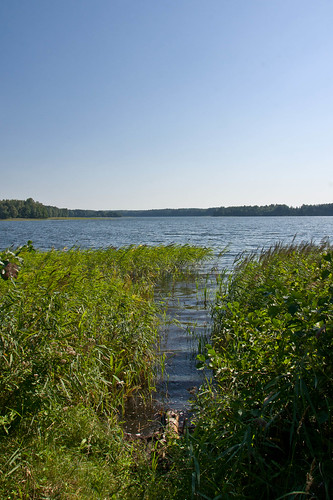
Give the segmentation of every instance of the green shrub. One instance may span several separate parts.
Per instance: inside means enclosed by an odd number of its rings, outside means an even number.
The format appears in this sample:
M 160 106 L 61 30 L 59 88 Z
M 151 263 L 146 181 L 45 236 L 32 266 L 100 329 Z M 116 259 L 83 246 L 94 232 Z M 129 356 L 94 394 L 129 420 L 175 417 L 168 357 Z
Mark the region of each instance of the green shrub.
M 194 491 L 204 493 L 203 498 L 292 498 L 296 497 L 329 498 L 333 487 L 332 447 L 333 363 L 333 251 L 325 241 L 321 246 L 307 244 L 284 247 L 279 245 L 259 255 L 244 256 L 239 260 L 231 277 L 221 285 L 213 310 L 214 325 L 211 345 L 207 346 L 206 353 L 198 355 L 199 363 L 213 369 L 216 383 L 200 393 L 197 401 L 198 421 L 191 443 L 197 467 L 193 469 L 196 479 Z

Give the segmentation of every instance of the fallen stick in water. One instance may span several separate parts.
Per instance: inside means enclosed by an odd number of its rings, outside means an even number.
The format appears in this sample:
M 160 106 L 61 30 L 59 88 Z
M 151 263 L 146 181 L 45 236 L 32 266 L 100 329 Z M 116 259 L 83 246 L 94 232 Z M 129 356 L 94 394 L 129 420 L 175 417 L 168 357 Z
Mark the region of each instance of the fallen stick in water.
M 168 410 L 166 413 L 166 420 L 165 433 L 166 437 L 170 437 L 179 438 L 179 414 L 176 412 L 172 410 Z

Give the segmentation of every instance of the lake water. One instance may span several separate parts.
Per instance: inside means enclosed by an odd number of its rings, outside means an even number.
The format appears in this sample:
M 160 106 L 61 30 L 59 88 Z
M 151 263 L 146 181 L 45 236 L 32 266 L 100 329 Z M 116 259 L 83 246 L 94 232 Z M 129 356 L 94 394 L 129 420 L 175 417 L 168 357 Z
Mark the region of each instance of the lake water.
M 131 245 L 190 244 L 200 246 L 213 247 L 216 259 L 200 271 L 203 275 L 213 266 L 220 268 L 231 267 L 236 255 L 244 251 L 254 251 L 271 246 L 278 242 L 289 244 L 293 241 L 320 243 L 324 238 L 333 241 L 333 217 L 176 217 L 154 218 L 124 218 L 113 219 L 0 221 L 0 249 L 20 246 L 31 240 L 36 248 L 43 250 L 77 246 L 83 248 L 101 248 L 111 246 L 118 247 Z M 196 286 L 188 283 L 178 283 L 170 300 L 169 315 L 179 322 L 165 327 L 161 339 L 161 353 L 166 355 L 166 367 L 164 380 L 160 381 L 157 397 L 157 406 L 164 405 L 180 410 L 186 409 L 191 390 L 202 382 L 202 373 L 196 370 L 197 334 L 209 335 L 209 316 L 204 307 L 202 297 L 198 297 Z M 128 410 L 127 417 L 127 429 L 134 432 L 143 430 L 149 419 L 156 411 L 156 407 L 140 409 L 136 402 L 132 409 L 132 421 Z M 219 259 L 218 254 L 227 247 L 229 251 Z M 189 335 L 189 330 L 196 333 Z
M 24 244 L 31 239 L 36 248 L 42 249 L 59 248 L 78 246 L 82 248 L 100 248 L 110 246 L 118 247 L 122 246 L 144 244 L 150 245 L 169 244 L 189 244 L 212 247 L 217 253 L 228 246 L 229 251 L 223 262 L 228 265 L 240 251 L 252 251 L 263 247 L 267 247 L 277 242 L 290 243 L 294 237 L 298 241 L 313 241 L 318 243 L 326 237 L 333 241 L 333 217 L 170 217 L 128 218 L 124 217 L 113 219 L 54 220 L 0 221 L 0 249 Z

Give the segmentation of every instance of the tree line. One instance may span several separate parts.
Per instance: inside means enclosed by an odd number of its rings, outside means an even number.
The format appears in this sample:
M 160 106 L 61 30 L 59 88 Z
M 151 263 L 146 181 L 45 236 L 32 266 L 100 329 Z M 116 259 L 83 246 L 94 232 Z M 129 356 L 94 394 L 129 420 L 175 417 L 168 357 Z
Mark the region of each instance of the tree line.
M 240 206 L 222 207 L 202 209 L 198 208 L 165 209 L 143 210 L 124 210 L 120 211 L 100 210 L 70 209 L 44 205 L 37 201 L 30 198 L 26 200 L 0 200 L 0 219 L 17 218 L 26 218 L 39 219 L 63 217 L 118 217 L 122 216 L 133 217 L 171 217 L 194 216 L 333 216 L 333 204 L 303 205 L 299 207 L 292 207 L 282 204 L 274 204 L 262 206 Z
M 172 217 L 195 216 L 207 216 L 214 215 L 214 208 L 205 209 L 195 208 L 186 208 L 174 209 L 169 208 L 165 209 L 161 209 L 139 210 L 120 210 L 119 213 L 120 215 L 130 217 Z
M 292 207 L 282 204 L 274 204 L 262 206 L 242 206 L 222 207 L 214 209 L 213 216 L 333 216 L 333 203 L 331 204 L 305 205 L 298 207 Z
M 297 208 L 288 206 L 283 204 L 272 204 L 263 206 L 242 206 L 220 207 L 203 209 L 195 208 L 167 209 L 141 210 L 130 210 L 118 211 L 122 216 L 139 217 L 160 217 L 195 216 L 307 216 L 333 216 L 333 204 L 309 205 L 303 205 Z
M 41 203 L 30 198 L 26 200 L 0 200 L 0 219 L 17 218 L 41 219 L 63 217 L 119 217 L 120 215 L 114 211 L 102 210 L 96 211 L 90 210 L 59 208 L 54 206 L 48 206 Z

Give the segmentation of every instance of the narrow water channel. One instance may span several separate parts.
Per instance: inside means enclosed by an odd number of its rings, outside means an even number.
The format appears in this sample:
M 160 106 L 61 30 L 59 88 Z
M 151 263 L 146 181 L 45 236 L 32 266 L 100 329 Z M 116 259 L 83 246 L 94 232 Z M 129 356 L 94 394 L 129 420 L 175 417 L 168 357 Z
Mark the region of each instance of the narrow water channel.
M 165 367 L 163 374 L 157 386 L 157 399 L 163 407 L 181 411 L 189 409 L 191 396 L 195 394 L 198 388 L 204 382 L 204 373 L 196 368 L 196 356 L 198 352 L 198 343 L 209 336 L 209 327 L 210 323 L 209 312 L 205 305 L 201 290 L 192 282 L 181 282 L 175 284 L 168 300 L 167 318 L 161 334 L 160 354 L 165 357 Z
M 190 402 L 208 374 L 198 370 L 196 366 L 196 358 L 200 341 L 206 343 L 210 333 L 210 312 L 207 306 L 207 277 L 204 273 L 191 280 L 182 281 L 165 285 L 156 290 L 156 300 L 161 300 L 167 303 L 167 313 L 160 330 L 160 355 L 164 360 L 163 368 L 156 385 L 156 393 L 145 401 L 141 397 L 131 399 L 127 405 L 124 426 L 125 432 L 143 435 L 148 435 L 160 425 L 161 414 L 170 409 L 176 410 L 183 420 L 188 414 L 191 406 Z M 208 291 L 213 287 L 209 286 Z

